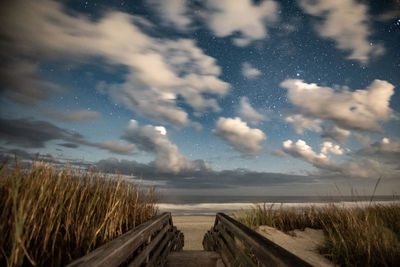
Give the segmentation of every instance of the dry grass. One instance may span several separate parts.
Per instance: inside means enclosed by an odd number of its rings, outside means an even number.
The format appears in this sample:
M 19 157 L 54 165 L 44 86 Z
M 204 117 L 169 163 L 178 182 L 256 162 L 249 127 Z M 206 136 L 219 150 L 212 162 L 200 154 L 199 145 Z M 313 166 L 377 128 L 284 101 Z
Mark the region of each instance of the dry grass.
M 154 216 L 157 212 L 156 201 L 153 190 L 141 190 L 134 185 L 123 181 L 121 177 L 117 179 L 112 179 L 102 174 L 88 171 L 74 171 L 67 167 L 61 170 L 52 165 L 43 163 L 33 163 L 29 170 L 23 170 L 18 165 L 14 168 L 9 168 L 6 164 L 0 167 L 0 266 L 23 266 L 27 265 L 46 266 L 57 266 L 64 265 L 73 259 L 77 258 Z
M 300 209 L 286 208 L 282 206 L 278 209 L 274 209 L 273 206 L 257 205 L 251 211 L 242 211 L 235 216 L 237 220 L 249 226 L 254 228 L 260 225 L 268 225 L 286 232 L 296 229 L 303 229 L 307 227 L 323 230 L 326 236 L 326 242 L 320 249 L 320 253 L 341 266 L 396 266 L 400 261 L 400 204 L 379 205 L 373 205 L 362 208 L 344 208 L 332 204 L 322 208 L 317 208 L 313 207 Z

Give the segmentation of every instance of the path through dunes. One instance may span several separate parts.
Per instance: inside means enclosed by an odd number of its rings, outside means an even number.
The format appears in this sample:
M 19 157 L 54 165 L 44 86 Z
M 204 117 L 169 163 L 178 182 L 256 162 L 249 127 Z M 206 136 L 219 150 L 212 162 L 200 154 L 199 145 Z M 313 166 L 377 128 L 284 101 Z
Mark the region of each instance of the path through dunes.
M 183 250 L 203 250 L 203 246 L 202 243 L 205 233 L 213 227 L 215 220 L 215 216 L 173 216 L 173 225 L 177 227 L 184 235 L 184 245 Z

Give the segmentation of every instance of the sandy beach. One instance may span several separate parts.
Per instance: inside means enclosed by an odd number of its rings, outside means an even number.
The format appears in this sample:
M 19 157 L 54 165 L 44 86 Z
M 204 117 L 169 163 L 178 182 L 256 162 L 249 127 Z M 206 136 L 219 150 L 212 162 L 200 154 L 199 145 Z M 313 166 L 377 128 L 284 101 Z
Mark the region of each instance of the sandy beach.
M 261 226 L 257 231 L 269 239 L 293 253 L 314 266 L 332 266 L 334 265 L 317 252 L 317 246 L 323 242 L 324 238 L 321 230 L 306 229 L 306 231 L 295 230 L 293 236 L 288 235 L 274 228 L 266 226 Z M 213 227 L 215 220 L 215 216 L 195 216 L 184 215 L 182 216 L 173 216 L 173 224 L 184 233 L 184 246 L 183 250 L 203 250 L 202 241 L 205 233 Z
M 173 216 L 173 223 L 177 228 L 183 232 L 184 236 L 184 250 L 203 250 L 202 241 L 204 236 L 207 231 L 211 229 L 214 224 L 215 216 Z

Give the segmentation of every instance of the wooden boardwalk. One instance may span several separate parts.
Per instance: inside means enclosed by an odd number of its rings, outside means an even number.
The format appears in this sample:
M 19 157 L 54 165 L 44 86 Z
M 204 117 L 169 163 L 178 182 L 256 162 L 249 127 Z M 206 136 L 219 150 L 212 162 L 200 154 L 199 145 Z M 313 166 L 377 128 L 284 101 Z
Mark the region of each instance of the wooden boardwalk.
M 167 258 L 167 262 L 166 266 L 169 267 L 223 267 L 225 266 L 220 255 L 218 253 L 210 251 L 198 251 L 194 250 L 192 251 L 188 251 L 172 252 Z
M 186 267 L 197 266 L 202 267 L 271 266 L 311 266 L 311 265 L 264 237 L 228 216 L 222 213 L 217 213 L 214 225 L 204 236 L 203 243 L 204 250 L 188 251 L 182 251 L 184 244 L 183 234 L 173 225 L 171 213 L 163 213 L 144 223 L 102 246 L 83 257 L 69 264 L 69 267 L 81 266 L 90 267 L 106 267 L 127 266 L 131 267 L 150 266 Z

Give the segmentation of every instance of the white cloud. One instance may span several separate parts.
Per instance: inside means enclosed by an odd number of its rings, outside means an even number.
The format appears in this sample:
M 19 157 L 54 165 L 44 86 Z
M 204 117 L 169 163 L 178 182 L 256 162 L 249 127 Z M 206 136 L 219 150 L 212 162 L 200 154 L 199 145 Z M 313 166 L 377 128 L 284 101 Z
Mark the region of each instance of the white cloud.
M 233 37 L 234 43 L 238 46 L 248 46 L 252 41 L 261 40 L 268 37 L 268 33 L 266 27 L 274 24 L 278 19 L 278 3 L 272 0 L 261 1 L 261 4 L 255 4 L 250 0 L 237 0 L 233 1 L 227 0 L 208 0 L 207 5 L 209 14 L 206 18 L 206 22 L 212 31 L 219 37 L 224 37 L 231 36 L 238 32 L 239 37 Z
M 261 141 L 266 140 L 266 136 L 261 130 L 254 128 L 247 127 L 247 123 L 242 121 L 239 117 L 233 118 L 235 119 L 229 118 L 220 117 L 216 124 L 216 129 L 213 130 L 213 134 L 219 137 L 229 143 L 235 149 L 243 154 L 248 156 L 252 156 L 256 154 L 262 150 L 260 143 Z
M 382 54 L 384 50 L 383 46 L 378 44 L 370 45 L 369 38 L 371 34 L 370 23 L 371 19 L 368 14 L 368 8 L 365 3 L 360 3 L 355 0 L 327 1 L 325 0 L 299 0 L 300 5 L 306 13 L 319 18 L 322 18 L 322 23 L 318 22 L 316 25 L 316 29 L 319 35 L 325 38 L 333 39 L 339 49 L 350 52 L 349 59 L 354 59 L 359 61 L 365 63 L 369 60 L 371 56 Z
M 11 73 L 3 70 L 0 75 L 7 82 L 7 86 L 17 99 L 32 98 L 31 95 L 46 95 L 39 83 L 40 79 L 34 76 L 37 66 L 32 63 L 37 60 L 67 60 L 76 63 L 86 62 L 93 57 L 102 57 L 109 65 L 122 65 L 128 68 L 124 78 L 124 82 L 116 84 L 103 84 L 102 89 L 106 88 L 114 101 L 122 103 L 128 108 L 139 114 L 151 119 L 179 126 L 191 125 L 187 112 L 177 106 L 176 100 L 180 94 L 187 104 L 193 107 L 196 112 L 202 112 L 206 110 L 217 111 L 221 110 L 215 98 L 225 95 L 229 89 L 229 84 L 219 79 L 221 71 L 214 58 L 208 56 L 199 48 L 193 40 L 185 39 L 177 39 L 173 40 L 154 38 L 144 33 L 140 28 L 147 27 L 152 27 L 151 23 L 142 18 L 115 11 L 109 11 L 100 19 L 93 21 L 83 15 L 72 15 L 65 13 L 62 4 L 46 0 L 37 1 L 14 1 L 8 5 L 0 18 L 0 30 L 5 37 L 4 47 L 2 55 L 9 61 L 19 65 L 24 64 L 29 66 L 28 70 L 17 77 Z M 31 90 L 28 85 L 30 81 L 35 82 Z M 33 58 L 25 55 L 37 55 Z M 16 78 L 26 82 L 17 82 Z M 8 56 L 11 51 L 14 57 Z M 19 57 L 19 62 L 13 59 Z M 14 87 L 19 90 L 13 92 Z M 207 99 L 204 94 L 208 95 Z
M 347 130 L 341 128 L 334 125 L 332 127 L 332 125 L 328 127 L 324 127 L 321 137 L 326 138 L 330 138 L 340 143 L 345 143 L 351 134 L 351 132 Z
M 242 73 L 246 78 L 250 79 L 254 79 L 261 75 L 261 72 L 257 69 L 253 67 L 250 63 L 246 62 L 245 61 L 242 65 Z
M 351 129 L 378 132 L 382 132 L 379 122 L 389 120 L 392 115 L 392 111 L 389 105 L 390 98 L 394 93 L 394 86 L 388 82 L 381 80 L 375 80 L 364 90 L 357 90 L 353 92 L 345 89 L 338 91 L 328 87 L 321 87 L 314 83 L 309 84 L 299 80 L 289 79 L 282 82 L 281 86 L 288 89 L 288 101 L 297 107 L 304 116 L 319 119 L 331 120 L 339 127 L 345 129 Z
M 251 106 L 247 97 L 242 97 L 240 101 L 239 114 L 241 118 L 248 122 L 256 125 L 257 124 L 261 121 L 266 119 L 266 117 L 258 112 Z
M 317 167 L 325 167 L 330 165 L 330 163 L 329 159 L 326 154 L 321 152 L 322 153 L 318 154 L 304 141 L 300 139 L 295 143 L 290 140 L 284 141 L 282 145 L 283 147 L 283 151 L 288 154 L 292 155 L 294 157 L 301 158 Z
M 371 178 L 375 179 L 381 176 L 387 178 L 394 178 L 399 177 L 400 171 L 378 161 L 370 158 L 359 159 L 353 155 L 347 155 L 346 161 L 338 162 L 334 162 L 329 156 L 329 154 L 339 155 L 343 155 L 344 151 L 339 145 L 335 145 L 330 142 L 324 142 L 321 146 L 321 151 L 318 155 L 304 140 L 298 140 L 295 144 L 292 140 L 288 140 L 282 143 L 283 152 L 294 157 L 299 158 L 311 164 L 319 170 L 319 175 L 330 177 L 345 177 Z
M 326 142 L 323 143 L 321 150 L 321 154 L 328 155 L 330 153 L 337 155 L 341 155 L 343 154 L 343 150 L 339 145 L 335 145 L 331 142 L 326 141 Z
M 286 123 L 287 122 L 292 123 L 293 127 L 296 132 L 296 133 L 301 134 L 305 131 L 303 130 L 308 130 L 316 132 L 320 132 L 321 130 L 320 124 L 323 122 L 319 119 L 314 119 L 308 118 L 300 114 L 295 114 L 297 115 L 291 115 L 285 118 Z
M 157 169 L 163 172 L 174 173 L 190 170 L 203 169 L 208 168 L 207 164 L 203 161 L 200 160 L 192 161 L 187 160 L 179 151 L 178 147 L 168 139 L 167 130 L 162 126 L 155 126 L 151 125 L 139 126 L 136 120 L 131 120 L 125 129 L 124 139 L 136 145 L 141 150 L 155 154 L 155 158 L 154 163 Z
M 187 0 L 161 0 L 163 1 L 155 0 L 147 0 L 148 4 L 152 7 L 156 9 L 163 20 L 165 24 L 176 27 L 181 30 L 186 31 L 188 27 L 191 23 L 191 19 L 187 15 L 188 10 L 187 9 Z

